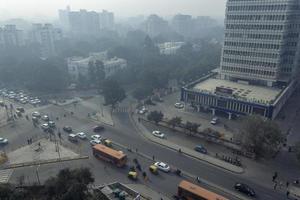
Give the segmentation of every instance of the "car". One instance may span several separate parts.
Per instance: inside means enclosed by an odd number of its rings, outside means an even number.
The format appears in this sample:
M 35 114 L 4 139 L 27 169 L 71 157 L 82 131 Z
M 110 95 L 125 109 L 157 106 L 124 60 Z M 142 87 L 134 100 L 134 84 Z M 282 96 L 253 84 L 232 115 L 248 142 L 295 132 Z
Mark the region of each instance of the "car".
M 36 117 L 32 117 L 32 121 L 34 122 L 38 122 L 38 118 Z
M 160 132 L 161 131 L 156 130 L 154 131 L 152 131 L 152 135 L 156 136 L 154 137 L 164 138 L 165 136 L 165 134 Z
M 35 117 L 39 118 L 41 116 L 39 112 L 36 111 L 32 113 L 32 116 Z
M 54 121 L 49 121 L 48 123 L 49 127 L 54 128 L 56 126 Z
M 93 146 L 97 144 L 101 144 L 101 140 L 92 140 L 91 139 L 90 144 Z
M 5 105 L 4 101 L 0 101 L 0 106 L 4 107 Z
M 97 135 L 92 135 L 91 138 L 93 140 L 101 140 L 101 136 L 96 134 Z
M 71 127 L 69 126 L 64 126 L 63 129 L 65 132 L 70 133 L 73 131 Z
M 77 135 L 75 134 L 69 134 L 68 136 L 68 140 L 72 142 L 76 142 L 74 143 L 78 142 Z
M 184 108 L 184 104 L 179 102 L 178 102 L 174 104 L 174 107 L 180 109 Z
M 140 110 L 139 108 L 138 114 L 141 114 L 142 115 L 148 112 L 148 111 L 145 106 L 142 106 Z
M 195 151 L 205 154 L 207 154 L 207 149 L 201 145 L 197 145 L 194 149 Z
M 104 130 L 104 127 L 102 126 L 94 126 L 93 129 L 94 132 L 100 132 Z
M 240 192 L 249 196 L 254 197 L 256 196 L 255 191 L 247 185 L 243 183 L 237 183 L 234 185 L 234 189 Z
M 8 144 L 8 139 L 2 138 L 0 138 L 0 145 L 3 145 Z
M 170 166 L 165 163 L 161 162 L 157 162 L 153 164 L 160 170 L 167 173 L 168 172 L 170 172 Z
M 48 123 L 45 123 L 41 125 L 41 128 L 45 131 L 49 129 L 49 127 Z
M 49 116 L 48 115 L 44 115 L 40 118 L 44 121 L 49 121 Z
M 76 134 L 77 137 L 81 139 L 86 139 L 87 136 L 86 135 L 84 132 L 80 132 Z
M 212 118 L 213 119 L 209 122 L 213 125 L 216 125 L 218 123 L 219 119 L 216 117 Z
M 15 109 L 23 113 L 25 112 L 25 109 L 22 107 L 18 107 Z

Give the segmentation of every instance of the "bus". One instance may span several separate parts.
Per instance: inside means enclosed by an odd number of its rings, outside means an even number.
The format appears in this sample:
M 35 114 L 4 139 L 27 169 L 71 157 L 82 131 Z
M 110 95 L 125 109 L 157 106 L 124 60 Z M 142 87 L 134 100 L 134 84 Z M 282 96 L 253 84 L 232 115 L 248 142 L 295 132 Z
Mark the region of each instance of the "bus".
M 127 156 L 123 152 L 115 150 L 104 145 L 100 144 L 97 144 L 92 147 L 93 149 L 93 154 L 95 157 L 103 160 L 114 164 L 119 167 L 124 167 L 122 166 L 126 165 L 127 160 Z
M 226 198 L 211 191 L 205 189 L 199 186 L 184 180 L 182 181 L 181 181 L 178 187 L 178 193 L 177 191 L 178 199 L 189 200 L 230 200 Z

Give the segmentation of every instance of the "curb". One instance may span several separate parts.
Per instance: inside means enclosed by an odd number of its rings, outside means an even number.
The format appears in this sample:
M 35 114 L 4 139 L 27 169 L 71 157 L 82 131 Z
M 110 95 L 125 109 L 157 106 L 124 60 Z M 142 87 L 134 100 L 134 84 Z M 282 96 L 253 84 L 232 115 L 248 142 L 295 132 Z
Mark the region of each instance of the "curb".
M 213 163 L 208 161 L 195 156 L 187 153 L 185 152 L 183 152 L 181 153 L 192 158 L 199 160 L 203 162 L 205 162 L 216 167 L 223 169 L 236 174 L 243 174 L 245 172 L 244 168 L 241 168 L 241 172 L 231 170 L 227 168 L 220 165 L 217 165 Z M 143 131 L 141 131 L 136 122 L 130 114 L 130 120 L 133 121 L 134 126 L 145 138 L 154 143 L 162 146 L 172 150 L 175 151 L 177 151 L 178 150 L 174 148 L 164 144 L 156 141 L 147 136 L 146 135 L 148 134 L 144 134 Z

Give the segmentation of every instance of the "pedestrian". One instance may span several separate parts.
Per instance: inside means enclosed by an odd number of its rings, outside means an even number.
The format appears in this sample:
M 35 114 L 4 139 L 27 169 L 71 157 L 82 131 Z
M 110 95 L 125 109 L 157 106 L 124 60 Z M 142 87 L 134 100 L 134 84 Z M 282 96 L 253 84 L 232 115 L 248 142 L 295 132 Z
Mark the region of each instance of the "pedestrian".
M 155 159 L 154 154 L 152 157 L 153 162 Z
M 289 198 L 289 195 L 290 193 L 288 189 L 286 193 L 287 198 Z
M 180 147 L 178 151 L 180 154 L 182 152 Z
M 287 180 L 286 185 L 287 189 L 289 186 L 289 182 Z
M 136 147 L 136 152 L 137 154 L 138 150 Z
M 275 182 L 274 186 L 274 190 L 276 190 L 277 186 L 277 182 Z
M 29 146 L 29 139 L 27 139 L 27 142 Z

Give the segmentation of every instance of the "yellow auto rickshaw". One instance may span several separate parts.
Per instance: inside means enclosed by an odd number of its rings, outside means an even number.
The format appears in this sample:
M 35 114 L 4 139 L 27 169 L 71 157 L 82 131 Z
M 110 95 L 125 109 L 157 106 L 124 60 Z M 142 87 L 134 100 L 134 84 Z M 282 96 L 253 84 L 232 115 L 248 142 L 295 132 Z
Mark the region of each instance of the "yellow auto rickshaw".
M 157 175 L 158 173 L 158 168 L 154 165 L 150 165 L 149 167 L 149 171 L 153 174 Z
M 112 141 L 111 141 L 107 139 L 106 138 L 103 142 L 105 146 L 110 147 L 112 147 Z
M 129 171 L 128 175 L 128 179 L 129 178 L 133 180 L 137 180 L 138 175 L 137 172 L 133 171 Z

